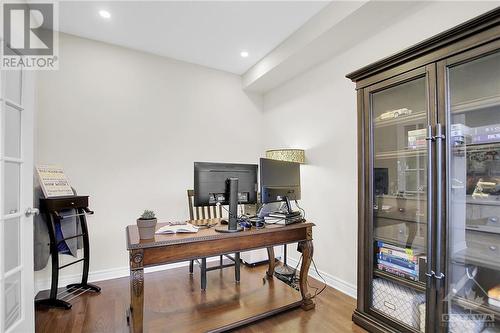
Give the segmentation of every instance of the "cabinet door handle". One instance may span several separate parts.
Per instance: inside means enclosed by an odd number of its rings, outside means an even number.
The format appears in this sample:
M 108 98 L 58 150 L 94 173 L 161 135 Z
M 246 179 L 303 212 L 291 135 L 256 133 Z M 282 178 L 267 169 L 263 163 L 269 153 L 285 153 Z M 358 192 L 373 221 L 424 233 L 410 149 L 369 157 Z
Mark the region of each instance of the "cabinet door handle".
M 427 241 L 427 271 L 425 275 L 428 277 L 432 277 L 434 273 L 432 265 L 433 259 L 432 241 L 433 233 L 433 183 L 433 172 L 432 168 L 433 164 L 432 155 L 433 148 L 432 144 L 433 140 L 433 134 L 432 127 L 428 125 L 427 134 L 427 184 Z M 430 289 L 434 279 L 427 278 L 427 288 Z
M 442 241 L 442 216 L 443 212 L 442 201 L 442 180 L 443 158 L 442 153 L 443 149 L 443 141 L 445 138 L 442 126 L 439 122 L 436 126 L 436 134 L 435 139 L 436 147 L 436 224 L 435 228 L 436 232 L 435 236 L 436 238 L 435 245 L 436 243 L 436 253 L 441 253 Z M 435 259 L 435 272 L 436 278 L 441 279 L 445 276 L 441 271 L 441 256 L 436 254 Z M 439 288 L 439 284 L 435 287 Z

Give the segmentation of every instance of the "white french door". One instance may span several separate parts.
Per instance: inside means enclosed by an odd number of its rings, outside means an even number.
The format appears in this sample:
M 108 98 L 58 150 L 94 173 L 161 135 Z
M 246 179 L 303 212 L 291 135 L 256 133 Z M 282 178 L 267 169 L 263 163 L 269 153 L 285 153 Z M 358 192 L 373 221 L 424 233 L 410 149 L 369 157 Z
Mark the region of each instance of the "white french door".
M 31 207 L 33 206 L 33 152 L 34 112 L 34 73 L 18 70 L 1 70 L 0 75 L 0 333 L 7 332 L 34 332 L 34 282 L 33 259 L 33 219 Z

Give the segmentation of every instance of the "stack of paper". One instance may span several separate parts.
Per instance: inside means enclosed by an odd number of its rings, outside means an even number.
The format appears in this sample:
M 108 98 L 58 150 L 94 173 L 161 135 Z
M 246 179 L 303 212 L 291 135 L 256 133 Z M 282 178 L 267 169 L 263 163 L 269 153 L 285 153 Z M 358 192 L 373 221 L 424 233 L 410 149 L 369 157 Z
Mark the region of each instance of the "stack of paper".
M 275 217 L 266 216 L 264 217 L 265 223 L 270 224 L 285 224 L 286 220 L 285 218 L 281 218 Z

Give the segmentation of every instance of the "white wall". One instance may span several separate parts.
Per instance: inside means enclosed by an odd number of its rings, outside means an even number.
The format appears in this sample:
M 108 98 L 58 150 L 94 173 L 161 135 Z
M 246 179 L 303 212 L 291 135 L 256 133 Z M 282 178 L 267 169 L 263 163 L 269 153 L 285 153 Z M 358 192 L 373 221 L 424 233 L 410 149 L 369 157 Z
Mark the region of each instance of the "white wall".
M 261 123 L 262 97 L 250 96 L 242 91 L 240 76 L 68 35 L 62 34 L 60 38 L 60 70 L 39 73 L 37 85 L 38 112 L 37 147 L 37 162 L 59 164 L 63 166 L 71 183 L 79 193 L 90 195 L 90 207 L 96 214 L 89 219 L 91 250 L 91 269 L 96 277 L 111 276 L 116 270 L 127 273 L 128 259 L 125 241 L 125 226 L 135 223 L 135 219 L 145 209 L 155 209 L 160 220 L 188 218 L 186 189 L 192 188 L 193 174 L 193 161 L 217 161 L 257 163 L 263 149 L 260 136 L 256 133 Z M 44 288 L 49 277 L 48 267 L 35 275 Z M 62 278 L 81 272 L 81 267 L 74 266 L 61 270 Z
M 127 253 L 125 249 L 124 228 L 145 208 L 155 209 L 160 217 L 181 219 L 187 216 L 185 189 L 192 186 L 192 161 L 197 160 L 255 162 L 266 148 L 299 147 L 306 149 L 307 164 L 302 167 L 302 206 L 307 210 L 307 217 L 317 225 L 314 235 L 316 264 L 331 284 L 355 296 L 356 273 L 357 211 L 356 100 L 354 86 L 344 74 L 403 49 L 497 6 L 498 2 L 439 2 L 420 6 L 381 31 L 347 49 L 341 54 L 291 80 L 266 94 L 263 99 L 241 92 L 241 77 L 201 67 L 66 35 L 61 36 L 60 71 L 40 73 L 38 84 L 38 162 L 63 164 L 73 185 L 83 194 L 91 194 L 91 206 L 97 214 L 89 219 L 92 253 L 91 268 L 96 278 L 109 276 L 119 271 L 127 275 Z M 228 135 L 232 138 L 217 148 L 215 135 Z M 47 281 L 49 277 L 46 270 L 37 274 L 38 281 Z M 289 247 L 291 257 L 297 259 L 294 245 Z M 66 276 L 78 272 L 70 268 L 62 273 Z M 234 125 L 233 129 L 225 129 L 228 124 Z
M 346 74 L 379 59 L 392 54 L 498 6 L 499 2 L 437 2 L 417 7 L 417 11 L 409 12 L 407 17 L 398 17 L 394 24 L 365 40 L 361 40 L 353 47 L 347 49 L 341 54 L 289 81 L 285 84 L 267 93 L 264 97 L 264 140 L 266 148 L 287 147 L 297 147 L 306 149 L 307 165 L 302 166 L 302 206 L 307 212 L 307 218 L 318 225 L 313 232 L 314 240 L 314 256 L 318 266 L 330 283 L 351 295 L 355 294 L 357 256 L 357 146 L 356 102 L 355 85 L 345 78 Z M 289 253 L 294 259 L 298 258 L 293 246 L 289 246 Z M 280 124 L 279 131 L 276 124 Z

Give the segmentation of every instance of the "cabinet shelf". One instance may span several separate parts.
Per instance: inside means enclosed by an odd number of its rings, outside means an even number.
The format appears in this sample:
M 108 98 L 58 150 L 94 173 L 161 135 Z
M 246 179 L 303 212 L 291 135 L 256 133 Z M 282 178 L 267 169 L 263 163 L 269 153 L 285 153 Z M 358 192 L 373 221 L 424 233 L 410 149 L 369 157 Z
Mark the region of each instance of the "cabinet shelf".
M 380 128 L 395 125 L 402 125 L 413 124 L 417 121 L 422 119 L 425 123 L 426 117 L 426 112 L 424 111 L 420 111 L 406 116 L 402 116 L 395 118 L 383 120 L 379 120 L 375 119 L 373 123 L 374 128 Z
M 477 266 L 494 270 L 500 270 L 500 262 L 498 259 L 495 261 L 493 256 L 484 254 L 485 255 L 476 255 L 469 253 L 466 249 L 461 251 L 454 254 L 452 258 L 452 262 L 463 265 L 471 264 Z
M 406 149 L 391 151 L 381 152 L 375 153 L 375 159 L 377 160 L 392 159 L 398 158 L 419 157 L 425 157 L 427 154 L 427 149 L 425 148 L 415 148 L 417 149 L 406 148 Z
M 492 196 L 494 195 L 490 196 L 496 198 L 492 200 L 488 198 L 489 199 L 481 198 L 474 198 L 470 195 L 466 195 L 466 204 L 471 205 L 481 205 L 496 206 L 500 206 L 500 196 Z
M 467 151 L 468 153 L 475 152 L 487 151 L 496 149 L 500 149 L 500 142 L 487 142 L 489 143 L 483 142 L 479 142 L 481 143 L 469 143 L 468 142 L 467 147 L 472 147 L 475 149 L 468 149 Z
M 465 309 L 470 310 L 474 312 L 493 315 L 495 319 L 495 321 L 500 322 L 500 308 L 490 305 L 486 303 L 480 304 L 472 301 L 463 297 L 457 296 L 452 299 L 452 302 L 456 304 Z
M 492 107 L 496 106 L 500 106 L 500 95 L 490 96 L 471 100 L 456 104 L 451 106 L 451 112 L 455 114 L 458 113 L 464 113 L 480 109 Z
M 384 216 L 384 214 L 380 214 L 380 215 L 376 212 L 374 210 L 374 218 L 392 221 L 394 221 L 394 223 L 388 223 L 391 224 L 400 224 L 413 223 L 421 225 L 426 225 L 427 223 L 427 221 L 419 221 L 407 219 L 391 217 L 389 216 Z M 377 221 L 380 222 L 384 222 L 382 221 Z
M 391 199 L 412 200 L 423 201 L 421 200 L 426 200 L 427 197 L 425 196 L 409 196 L 391 195 L 385 194 L 383 195 L 376 195 L 376 200 L 378 199 L 382 199 L 386 198 Z
M 374 269 L 374 275 L 377 277 L 383 278 L 407 287 L 411 288 L 420 292 L 425 292 L 426 290 L 426 284 L 422 282 L 416 281 L 414 281 L 400 277 L 390 273 L 388 273 L 378 269 Z

